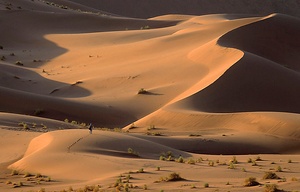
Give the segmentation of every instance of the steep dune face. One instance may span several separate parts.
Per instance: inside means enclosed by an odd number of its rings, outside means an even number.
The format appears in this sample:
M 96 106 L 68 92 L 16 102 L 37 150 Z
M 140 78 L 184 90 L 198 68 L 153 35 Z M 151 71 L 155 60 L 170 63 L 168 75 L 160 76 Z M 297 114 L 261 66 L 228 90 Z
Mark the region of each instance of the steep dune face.
M 228 33 L 223 36 L 218 40 L 218 44 L 222 46 L 235 48 L 264 58 L 273 61 L 286 67 L 294 70 L 299 71 L 299 65 L 297 62 L 300 58 L 299 52 L 300 50 L 300 46 L 299 45 L 300 39 L 299 35 L 297 35 L 300 31 L 300 20 L 297 18 L 279 14 L 275 14 L 266 18 L 260 22 L 253 23 L 239 28 Z
M 300 32 L 300 20 L 280 15 L 274 15 L 263 20 L 241 27 L 230 32 L 220 38 L 219 43 L 224 46 L 226 45 L 244 51 L 245 55 L 216 81 L 205 89 L 187 99 L 195 109 L 210 112 L 234 112 L 257 111 L 267 111 L 290 112 L 299 113 L 299 90 L 295 87 L 299 82 L 298 66 L 297 62 L 300 58 L 298 53 L 300 49 L 298 32 Z
M 150 125 L 155 125 L 163 130 L 167 132 L 182 132 L 189 131 L 199 132 L 204 134 L 209 130 L 215 132 L 212 130 L 235 132 L 251 132 L 260 134 L 262 132 L 271 135 L 286 138 L 299 139 L 299 130 L 296 125 L 299 123 L 299 91 L 296 86 L 299 82 L 298 64 L 299 56 L 295 54 L 299 49 L 298 33 L 299 29 L 299 23 L 298 19 L 280 15 L 272 15 L 232 29 L 234 30 L 225 33 L 215 41 L 223 47 L 219 47 L 212 41 L 203 45 L 189 53 L 189 59 L 200 62 L 210 67 L 209 73 L 197 83 L 189 89 L 183 94 L 176 98 L 163 108 L 134 123 L 138 127 L 135 131 L 144 131 L 144 128 Z M 256 112 L 261 110 L 261 114 Z M 289 146 L 284 149 L 288 150 Z
M 296 86 L 300 81 L 300 77 L 297 72 L 287 69 L 277 64 L 251 54 L 245 54 L 244 57 L 228 70 L 215 82 L 203 90 L 188 98 L 181 102 L 186 103 L 194 109 L 209 112 L 232 112 L 267 111 L 288 112 L 299 113 L 299 99 L 300 93 Z

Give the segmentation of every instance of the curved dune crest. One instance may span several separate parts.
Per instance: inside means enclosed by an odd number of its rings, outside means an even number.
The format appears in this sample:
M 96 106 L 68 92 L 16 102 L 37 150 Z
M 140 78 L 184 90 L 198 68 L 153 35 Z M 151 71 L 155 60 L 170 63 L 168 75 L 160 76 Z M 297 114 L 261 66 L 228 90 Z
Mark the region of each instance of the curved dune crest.
M 94 131 L 93 134 L 89 134 L 87 130 L 65 130 L 61 131 L 55 131 L 43 134 L 32 140 L 23 158 L 9 166 L 11 169 L 26 170 L 34 172 L 38 171 L 48 175 L 54 176 L 57 178 L 68 178 L 84 180 L 89 179 L 94 179 L 123 171 L 130 170 L 136 167 L 136 165 L 131 166 L 131 161 L 141 162 L 137 164 L 142 164 L 144 159 L 158 159 L 162 152 L 172 151 L 174 155 L 183 155 L 187 157 L 190 156 L 188 153 L 150 141 L 130 135 L 106 131 Z M 139 156 L 128 153 L 128 148 L 132 148 Z M 121 169 L 117 165 L 124 165 Z M 83 173 L 78 176 L 77 172 Z M 128 161 L 128 165 L 123 163 Z M 55 160 L 59 158 L 59 162 Z M 53 169 L 53 167 L 57 167 L 57 169 Z

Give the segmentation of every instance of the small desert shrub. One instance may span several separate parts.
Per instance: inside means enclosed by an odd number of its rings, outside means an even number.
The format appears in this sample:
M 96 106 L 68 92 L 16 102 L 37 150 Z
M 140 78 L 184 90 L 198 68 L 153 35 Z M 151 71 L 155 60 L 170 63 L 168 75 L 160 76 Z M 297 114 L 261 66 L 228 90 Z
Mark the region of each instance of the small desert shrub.
M 144 26 L 140 28 L 141 30 L 150 29 L 150 26 L 146 25 L 148 26 Z
M 214 165 L 214 161 L 210 160 L 208 164 L 208 165 L 213 167 Z
M 146 132 L 146 135 L 157 136 L 162 136 L 163 134 L 159 132 Z
M 137 156 L 139 156 L 139 153 L 132 149 L 133 148 L 128 148 L 127 152 L 130 154 Z
M 197 163 L 201 163 L 203 160 L 201 157 L 196 160 Z
M 246 179 L 245 178 L 245 182 L 244 186 L 248 186 L 247 187 L 260 185 L 260 183 L 256 181 L 256 178 L 254 177 L 250 177 Z
M 281 178 L 274 173 L 272 172 L 266 172 L 264 176 L 263 175 L 263 179 L 279 179 Z
M 13 183 L 10 181 L 6 181 L 7 186 L 8 185 Z
M 184 160 L 182 156 L 180 156 L 177 160 L 176 158 L 176 162 L 180 163 L 184 163 Z
M 289 158 L 288 163 L 292 163 L 292 160 L 290 159 Z
M 45 181 L 48 182 L 52 181 L 51 177 L 47 177 Z
M 146 190 L 148 189 L 148 186 L 145 184 L 144 183 L 143 189 Z
M 31 173 L 27 172 L 24 174 L 24 177 L 29 177 L 33 176 Z
M 156 168 L 156 171 L 160 171 L 161 169 L 158 165 Z
M 141 88 L 138 92 L 138 94 L 147 94 L 149 92 L 143 88 Z
M 188 159 L 186 163 L 191 164 L 195 164 L 195 160 L 191 158 L 189 159 Z
M 256 161 L 262 161 L 261 157 L 259 156 L 257 156 L 255 160 Z
M 155 125 L 150 125 L 147 129 L 147 130 L 151 130 L 155 129 Z
M 19 171 L 17 170 L 12 170 L 11 175 L 11 176 L 18 175 L 19 175 Z
M 179 175 L 181 174 L 177 173 L 174 172 L 172 173 L 167 177 L 165 181 L 179 181 L 184 179 Z
M 42 178 L 43 176 L 39 173 L 38 172 L 35 176 L 35 178 Z
M 282 170 L 281 166 L 277 166 L 276 168 L 276 172 L 282 172 Z
M 258 165 L 255 160 L 254 162 L 253 160 L 252 165 L 253 166 L 258 166 Z
M 298 179 L 294 177 L 290 179 L 292 180 L 290 181 L 298 181 Z
M 246 172 L 246 169 L 244 168 L 240 169 L 244 172 Z
M 254 161 L 250 158 L 248 158 L 247 163 L 252 163 Z
M 278 189 L 276 184 L 266 184 L 265 187 L 264 192 L 278 192 L 281 190 Z
M 24 66 L 24 64 L 20 61 L 16 61 L 15 64 L 20 66 Z
M 233 156 L 231 160 L 230 159 L 229 163 L 238 164 L 238 162 L 236 158 L 236 156 Z
M 208 183 L 204 183 L 204 188 L 209 188 L 209 184 Z
M 144 173 L 145 172 L 143 168 L 141 168 L 136 172 L 139 173 Z
M 228 166 L 228 169 L 235 169 L 235 166 L 231 161 Z
M 159 158 L 159 160 L 165 161 L 167 159 L 165 157 L 161 155 Z

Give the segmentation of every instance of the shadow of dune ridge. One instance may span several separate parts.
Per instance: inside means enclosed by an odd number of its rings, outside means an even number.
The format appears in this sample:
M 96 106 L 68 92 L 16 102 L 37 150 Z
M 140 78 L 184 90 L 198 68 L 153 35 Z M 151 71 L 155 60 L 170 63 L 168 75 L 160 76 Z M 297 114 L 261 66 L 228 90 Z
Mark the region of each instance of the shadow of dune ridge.
M 74 84 L 70 84 L 52 81 L 41 76 L 34 70 L 39 68 L 49 61 L 69 51 L 46 39 L 45 36 L 49 34 L 69 34 L 99 32 L 140 29 L 143 26 L 151 26 L 151 28 L 157 28 L 175 25 L 179 21 L 156 21 L 99 15 L 91 13 L 80 12 L 73 10 L 63 10 L 59 8 L 47 8 L 47 11 L 41 10 L 24 9 L 18 10 L 0 10 L 0 41 L 3 48 L 0 52 L 6 59 L 0 62 L 1 74 L 1 79 L 6 81 L 0 82 L 0 86 L 1 92 L 0 111 L 33 115 L 35 110 L 41 110 L 44 112 L 39 116 L 61 120 L 67 119 L 85 122 L 93 122 L 95 126 L 116 127 L 121 127 L 137 119 L 127 112 L 113 108 L 101 103 L 96 106 L 83 101 L 66 100 L 68 99 L 86 97 L 91 95 L 90 91 Z M 25 66 L 18 66 L 14 64 L 19 59 Z M 12 7 L 16 6 L 17 1 L 12 1 Z M 41 2 L 34 1 L 34 3 L 41 4 Z M 11 56 L 12 52 L 15 56 Z
M 299 35 L 300 29 L 300 19 L 298 18 L 280 14 L 273 14 L 266 17 L 259 22 L 252 23 L 241 27 L 230 32 L 224 35 L 218 40 L 218 44 L 225 47 L 229 47 L 234 48 L 251 53 L 270 60 L 289 68 L 300 72 L 300 65 L 296 62 L 300 60 L 299 50 L 300 52 L 300 44 L 299 46 L 300 39 Z
M 225 72 L 222 76 L 209 86 L 195 94 L 179 102 L 178 104 L 184 104 L 195 110 L 199 111 L 219 113 L 242 112 L 265 111 L 283 112 L 300 113 L 300 100 L 299 102 L 300 91 L 297 86 L 300 82 L 300 76 L 299 72 L 300 66 L 298 62 L 300 58 L 299 52 L 300 50 L 300 38 L 298 35 L 300 31 L 300 20 L 289 16 L 274 14 L 260 21 L 246 25 L 229 32 L 221 37 L 218 42 L 221 46 L 228 47 L 232 47 L 241 50 L 245 53 L 242 58 Z
M 199 111 L 219 113 L 244 112 L 264 111 L 285 112 L 300 113 L 300 100 L 299 102 L 300 90 L 296 87 L 300 82 L 300 74 L 292 70 L 286 68 L 276 63 L 254 55 L 249 53 L 245 53 L 244 57 L 230 68 L 216 81 L 201 91 L 179 102 L 178 104 L 184 104 L 195 110 Z

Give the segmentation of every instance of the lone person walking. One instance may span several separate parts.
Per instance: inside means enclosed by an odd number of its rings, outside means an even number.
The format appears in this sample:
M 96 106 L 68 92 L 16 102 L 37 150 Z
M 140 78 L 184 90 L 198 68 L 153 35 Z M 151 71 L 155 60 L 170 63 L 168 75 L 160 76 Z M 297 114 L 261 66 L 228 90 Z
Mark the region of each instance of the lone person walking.
M 93 126 L 91 122 L 88 127 L 90 135 L 91 133 L 92 135 L 92 132 Z

